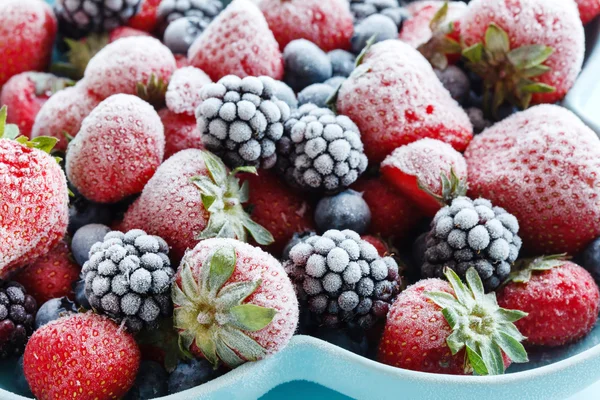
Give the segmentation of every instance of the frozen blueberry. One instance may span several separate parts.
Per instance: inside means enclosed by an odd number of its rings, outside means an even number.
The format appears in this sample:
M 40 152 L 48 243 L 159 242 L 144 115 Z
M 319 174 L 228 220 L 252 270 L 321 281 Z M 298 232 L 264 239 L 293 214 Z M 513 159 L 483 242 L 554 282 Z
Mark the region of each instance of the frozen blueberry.
M 39 308 L 35 318 L 35 329 L 38 329 L 42 326 L 61 317 L 69 312 L 77 312 L 77 308 L 75 304 L 66 297 L 61 297 L 48 300 Z
M 367 42 L 371 37 L 375 36 L 374 43 L 390 39 L 396 39 L 398 36 L 398 28 L 390 18 L 379 14 L 375 14 L 366 18 L 358 24 L 355 27 L 354 33 L 351 39 L 351 49 L 356 54 L 360 53 L 365 46 Z
M 280 100 L 286 103 L 291 109 L 298 108 L 298 101 L 294 92 L 288 85 L 281 81 L 274 80 L 275 87 L 275 91 L 274 95 Z
M 330 86 L 331 86 L 337 90 L 337 88 L 347 79 L 344 77 L 339 76 L 335 76 L 324 82 L 324 83 Z
M 315 222 L 320 231 L 326 231 L 332 229 L 340 230 L 349 229 L 361 234 L 365 232 L 370 224 L 371 216 L 370 209 L 360 193 L 350 189 L 333 196 L 322 198 L 317 205 L 315 213 Z
M 331 62 L 333 75 L 334 76 L 348 77 L 355 67 L 355 55 L 347 51 L 339 49 L 331 51 L 327 54 Z
M 298 102 L 299 106 L 310 103 L 314 104 L 320 108 L 327 108 L 327 101 L 336 89 L 331 86 L 324 83 L 316 83 L 318 84 L 313 84 L 303 89 L 298 95 Z
M 75 301 L 77 305 L 86 309 L 91 309 L 91 306 L 85 294 L 85 281 L 80 279 L 80 280 L 76 281 L 73 287 L 75 295 Z
M 470 82 L 466 73 L 460 68 L 454 65 L 449 65 L 446 69 L 442 70 L 436 69 L 434 70 L 438 78 L 444 86 L 450 93 L 452 97 L 463 106 L 468 99 L 470 88 Z
M 321 83 L 332 77 L 332 65 L 326 53 L 313 43 L 304 39 L 299 39 L 291 42 L 285 47 L 283 54 L 285 69 L 284 81 L 294 90 L 298 92 L 310 85 L 316 83 Z
M 14 373 L 13 378 L 14 376 L 14 390 L 16 394 L 26 397 L 30 398 L 34 397 L 31 391 L 28 383 L 25 377 L 23 367 L 23 361 L 25 357 L 21 356 L 15 365 Z
M 486 119 L 483 112 L 480 108 L 474 107 L 470 107 L 465 110 L 473 126 L 473 132 L 476 134 L 480 133 L 484 130 L 492 125 L 492 122 Z
M 89 259 L 89 252 L 92 245 L 98 242 L 102 242 L 104 240 L 104 236 L 112 230 L 108 226 L 101 224 L 88 224 L 78 229 L 74 234 L 71 245 L 71 250 L 76 262 L 81 266 Z
M 123 400 L 141 400 L 152 399 L 168 395 L 168 374 L 162 365 L 156 362 L 143 360 L 141 363 L 133 386 Z
M 316 329 L 313 335 L 320 339 L 328 342 L 349 351 L 366 357 L 369 349 L 368 341 L 364 332 L 351 332 L 349 329 L 335 328 L 325 326 L 321 326 Z
M 597 238 L 589 244 L 584 250 L 578 258 L 581 260 L 578 260 L 585 269 L 591 274 L 598 284 L 600 284 L 600 238 Z
M 519 111 L 519 108 L 510 104 L 506 103 L 504 103 L 499 107 L 494 116 L 495 121 L 500 121 Z
M 90 224 L 101 224 L 110 225 L 112 218 L 112 211 L 110 205 L 96 203 L 89 201 L 78 194 L 74 188 L 70 188 L 75 194 L 74 200 L 72 200 L 69 209 L 69 218 L 68 233 L 72 235 L 83 226 Z
M 163 40 L 164 44 L 175 54 L 187 54 L 188 49 L 197 37 L 201 34 L 204 29 L 203 22 L 200 18 L 191 16 L 177 19 L 169 24 L 164 33 Z
M 180 362 L 175 369 L 170 375 L 168 379 L 168 393 L 173 394 L 198 386 L 218 377 L 223 373 L 219 370 L 214 370 L 213 366 L 206 360 L 197 360 L 195 359 L 188 362 Z

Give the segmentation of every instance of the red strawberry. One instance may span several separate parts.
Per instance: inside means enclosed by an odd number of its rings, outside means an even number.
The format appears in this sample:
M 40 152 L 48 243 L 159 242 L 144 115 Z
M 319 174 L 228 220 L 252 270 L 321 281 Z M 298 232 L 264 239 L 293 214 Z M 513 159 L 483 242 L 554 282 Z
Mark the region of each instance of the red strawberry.
M 150 34 L 144 31 L 125 26 L 122 26 L 117 28 L 110 32 L 109 38 L 109 42 L 111 43 L 119 39 L 127 37 L 138 36 L 151 36 Z
M 427 215 L 431 217 L 447 202 L 454 197 L 466 194 L 467 165 L 463 156 L 446 143 L 433 139 L 427 138 L 399 147 L 381 163 L 381 171 L 387 181 L 417 205 Z
M 18 128 L 14 125 L 6 125 L 6 106 L 0 110 L 0 195 L 2 200 L 0 204 L 0 276 L 5 276 L 10 271 L 27 264 L 52 249 L 64 236 L 68 222 L 68 190 L 65 176 L 57 161 L 45 152 L 51 150 L 55 140 L 48 138 L 39 138 L 33 141 L 21 140 L 11 140 L 18 136 Z
M 530 0 L 526 1 L 504 0 L 472 0 L 460 21 L 462 39 L 468 48 L 462 53 L 470 61 L 467 65 L 484 79 L 484 86 L 488 92 L 494 92 L 494 96 L 489 96 L 495 103 L 487 107 L 497 106 L 505 99 L 525 109 L 531 103 L 553 103 L 563 98 L 574 82 L 581 69 L 584 53 L 584 31 L 574 2 L 566 2 L 562 0 Z
M 518 309 L 527 312 L 527 316 L 516 322 L 516 326 L 527 338 L 526 342 L 531 345 L 550 346 L 559 346 L 576 341 L 589 333 L 594 326 L 598 317 L 600 293 L 598 287 L 590 274 L 583 268 L 576 264 L 550 256 L 526 261 L 525 268 L 511 275 L 511 282 L 501 289 L 498 294 L 498 302 L 502 307 Z
M 193 148 L 199 149 L 203 149 L 201 138 L 201 134 L 198 129 L 195 117 L 184 114 L 176 114 L 167 108 L 163 108 L 158 114 L 164 126 L 165 142 L 165 152 L 164 159 L 166 160 L 174 154 L 182 150 Z
M 468 165 L 469 191 L 471 198 L 483 197 L 504 208 L 518 219 L 524 247 L 533 253 L 539 254 L 561 252 L 577 253 L 600 234 L 600 142 L 594 132 L 587 127 L 570 111 L 556 105 L 539 105 L 503 120 L 476 137 L 464 154 Z
M 204 85 L 212 82 L 206 73 L 199 69 L 191 66 L 177 69 L 173 74 L 169 83 L 166 95 L 166 104 L 169 109 L 175 113 L 180 114 L 186 114 L 194 117 L 196 108 L 202 103 L 201 90 Z
M 192 248 L 202 239 L 226 235 L 245 240 L 247 236 L 246 229 L 259 244 L 270 244 L 274 238 L 264 229 L 250 219 L 243 209 L 241 203 L 247 195 L 241 191 L 238 179 L 225 166 L 220 159 L 209 152 L 195 149 L 188 149 L 177 153 L 162 164 L 146 185 L 139 199 L 134 202 L 125 214 L 123 229 L 142 229 L 148 233 L 162 237 L 171 247 L 170 256 L 177 260 L 181 258 L 187 249 Z
M 600 1 L 596 0 L 576 0 L 579 10 L 581 20 L 584 25 L 591 21 L 598 15 L 600 14 Z
M 51 251 L 37 259 L 18 273 L 13 279 L 25 286 L 28 293 L 32 295 L 40 305 L 53 298 L 67 297 L 73 299 L 73 293 L 72 284 L 79 278 L 80 268 L 74 261 L 71 256 L 68 245 L 65 241 L 61 241 Z
M 137 29 L 148 32 L 153 32 L 157 26 L 158 22 L 157 9 L 160 4 L 161 0 L 142 0 L 140 8 L 137 14 L 136 14 L 128 20 L 128 26 Z
M 273 36 L 263 15 L 256 5 L 249 0 L 235 0 L 215 18 L 191 46 L 188 52 L 188 57 L 190 64 L 204 71 L 215 81 L 227 75 L 236 75 L 242 78 L 248 76 L 269 76 L 275 79 L 282 79 L 284 70 L 283 59 L 278 44 Z
M 186 254 L 177 273 L 173 287 L 174 315 L 174 324 L 179 331 L 181 344 L 196 357 L 207 358 L 215 367 L 222 362 L 230 368 L 236 367 L 247 361 L 256 361 L 280 350 L 287 345 L 297 327 L 299 310 L 294 287 L 280 263 L 272 256 L 255 247 L 233 239 L 214 238 L 202 241 Z
M 402 195 L 387 183 L 378 178 L 364 178 L 358 180 L 351 188 L 357 191 L 361 192 L 371 211 L 371 222 L 368 232 L 379 235 L 387 239 L 392 238 L 400 241 L 408 237 L 412 230 L 416 225 L 420 218 L 420 213 L 409 200 Z
M 23 365 L 25 376 L 33 394 L 40 400 L 50 400 L 71 398 L 102 399 L 114 399 L 123 397 L 134 383 L 140 360 L 140 351 L 133 337 L 109 319 L 90 312 L 83 314 L 76 314 L 53 321 L 34 332 L 25 349 Z
M 66 160 L 66 170 L 70 181 L 84 197 L 96 202 L 109 203 L 120 201 L 126 197 L 140 192 L 163 160 L 165 144 L 163 126 L 157 113 L 149 104 L 134 96 L 121 94 L 112 96 L 102 102 L 84 119 L 79 133 L 69 144 Z
M 247 203 L 251 208 L 250 216 L 254 221 L 263 226 L 273 235 L 275 242 L 264 249 L 278 256 L 296 232 L 297 233 L 315 230 L 313 205 L 305 200 L 305 197 L 299 195 L 282 182 L 280 178 L 273 172 L 268 170 L 259 170 L 258 175 L 246 174 L 242 177 L 242 181 L 249 183 L 249 199 Z
M 471 268 L 467 272 L 468 288 L 452 270 L 448 268 L 446 276 L 451 283 L 438 279 L 424 279 L 400 293 L 390 309 L 383 335 L 380 342 L 378 361 L 401 368 L 425 372 L 458 375 L 469 374 L 474 372 L 478 375 L 500 375 L 511 362 L 527 362 L 527 354 L 520 343 L 524 338 L 518 331 L 512 322 L 524 317 L 526 313 L 514 310 L 501 309 L 497 304 L 493 293 L 484 296 L 483 285 L 475 269 Z M 451 322 L 447 321 L 445 314 L 456 318 Z M 470 323 L 457 322 L 459 318 Z
M 0 64 L 0 88 L 5 84 L 11 77 L 22 72 L 31 71 L 40 71 L 45 70 L 50 60 L 57 27 L 56 19 L 49 5 L 41 0 L 1 0 L 0 5 L 0 15 L 2 15 L 2 24 L 0 24 L 0 50 L 3 60 Z
M 100 102 L 99 98 L 87 90 L 83 85 L 79 83 L 73 87 L 69 87 L 54 94 L 46 101 L 39 111 L 35 119 L 31 132 L 31 138 L 43 136 L 53 137 L 59 140 L 54 149 L 61 151 L 66 151 L 69 137 L 75 137 L 79 131 L 83 121 Z
M 259 5 L 281 49 L 285 48 L 288 43 L 296 39 L 306 39 L 314 43 L 326 52 L 336 49 L 350 49 L 350 39 L 353 33 L 353 19 L 347 0 L 331 0 L 327 1 L 313 0 L 263 0 Z
M 8 107 L 7 123 L 16 124 L 19 128 L 20 133 L 28 138 L 31 137 L 31 132 L 36 116 L 45 102 L 56 92 L 63 88 L 71 82 L 48 73 L 26 72 L 14 76 L 3 86 L 0 95 L 0 106 L 4 105 Z
M 337 110 L 342 114 L 349 116 L 359 127 L 367 156 L 372 163 L 380 162 L 396 148 L 425 137 L 430 137 L 449 143 L 458 151 L 463 151 L 472 137 L 472 127 L 467 115 L 438 80 L 429 63 L 419 52 L 406 43 L 396 40 L 388 40 L 376 44 L 367 51 L 359 66 L 341 86 L 337 99 Z
M 177 54 L 174 55 L 176 61 L 176 65 L 178 69 L 190 66 L 190 62 L 188 60 L 187 55 Z

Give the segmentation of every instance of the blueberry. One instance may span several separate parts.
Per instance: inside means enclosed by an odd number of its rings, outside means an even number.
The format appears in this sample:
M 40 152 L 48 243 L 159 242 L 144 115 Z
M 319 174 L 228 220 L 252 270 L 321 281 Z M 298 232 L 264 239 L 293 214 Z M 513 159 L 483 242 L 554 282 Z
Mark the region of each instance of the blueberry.
M 362 356 L 367 356 L 369 348 L 367 339 L 365 333 L 354 333 L 350 330 L 346 329 L 321 326 L 313 333 L 313 336 L 347 350 Z
M 180 362 L 175 369 L 170 375 L 168 379 L 168 393 L 171 394 L 177 393 L 203 384 L 221 375 L 223 371 L 217 370 L 215 371 L 212 365 L 206 360 L 198 360 L 194 359 L 187 362 Z
M 331 86 L 337 90 L 337 89 L 346 79 L 346 78 L 339 76 L 335 76 L 325 81 L 324 83 L 330 86 Z
M 112 211 L 110 205 L 95 203 L 81 197 L 79 197 L 69 206 L 69 218 L 68 233 L 72 235 L 83 226 L 94 223 L 107 225 L 111 223 L 112 219 Z
M 205 23 L 199 18 L 190 16 L 179 18 L 169 24 L 164 33 L 163 40 L 164 44 L 175 54 L 187 54 L 188 49 L 198 36 L 203 32 Z
M 40 307 L 36 315 L 35 320 L 35 329 L 38 329 L 42 326 L 48 323 L 57 319 L 63 315 L 69 312 L 78 312 L 75 303 L 74 303 L 66 297 L 61 297 L 48 300 Z
M 141 363 L 133 386 L 124 398 L 124 400 L 141 400 L 152 399 L 168 395 L 168 374 L 162 365 L 156 362 L 143 360 Z
M 89 224 L 82 227 L 76 231 L 72 239 L 71 246 L 71 250 L 76 262 L 81 266 L 89 259 L 89 251 L 93 244 L 103 241 L 105 235 L 111 231 L 111 230 L 108 226 L 100 224 Z
M 22 396 L 30 398 L 34 397 L 31 391 L 28 383 L 26 379 L 24 374 L 23 365 L 24 358 L 22 355 L 18 360 L 15 366 L 14 373 L 14 385 L 15 393 Z
M 578 258 L 580 259 L 579 261 L 584 268 L 591 274 L 598 284 L 600 284 L 600 238 L 597 238 L 589 244 L 583 251 Z
M 76 281 L 74 285 L 73 285 L 75 296 L 75 301 L 79 306 L 89 310 L 91 306 L 85 294 L 85 281 L 81 280 Z
M 316 83 L 318 84 L 313 84 L 303 89 L 298 95 L 298 102 L 299 106 L 309 103 L 315 104 L 320 108 L 327 108 L 327 101 L 336 89 L 329 85 L 322 83 Z
M 355 55 L 347 51 L 339 49 L 331 51 L 327 54 L 331 62 L 332 66 L 333 76 L 337 76 L 348 77 L 355 67 Z
M 315 213 L 315 222 L 320 231 L 326 231 L 332 229 L 342 230 L 349 229 L 361 234 L 367 230 L 371 219 L 371 213 L 367 204 L 360 193 L 350 189 L 333 196 L 322 198 L 317 205 Z
M 473 132 L 476 134 L 481 133 L 483 130 L 492 125 L 492 122 L 486 119 L 485 119 L 483 111 L 479 108 L 475 107 L 470 107 L 465 110 L 473 126 Z
M 496 121 L 500 121 L 519 111 L 519 108 L 510 104 L 506 103 L 503 103 L 497 110 L 494 116 Z
M 284 102 L 293 109 L 298 107 L 298 101 L 294 92 L 288 85 L 281 81 L 274 80 L 275 84 L 275 97 Z
M 398 28 L 398 32 L 400 32 L 404 21 L 410 18 L 411 15 L 406 8 L 402 7 L 392 7 L 381 10 L 381 14 L 386 16 L 393 20 L 393 21 Z
M 351 45 L 352 51 L 356 54 L 360 53 L 365 46 L 367 42 L 372 36 L 376 36 L 374 43 L 375 43 L 390 39 L 396 39 L 398 36 L 398 29 L 394 22 L 388 17 L 379 14 L 375 14 L 366 18 L 358 24 L 355 27 L 354 33 L 351 39 Z
M 438 78 L 444 86 L 450 93 L 452 97 L 463 106 L 468 99 L 470 88 L 470 82 L 466 73 L 458 67 L 450 64 L 446 69 L 442 70 L 435 69 L 435 72 Z
M 321 83 L 332 77 L 332 65 L 326 53 L 313 43 L 304 39 L 299 39 L 291 42 L 284 49 L 283 55 L 285 66 L 285 72 L 284 81 L 293 89 L 297 92 L 314 83 Z

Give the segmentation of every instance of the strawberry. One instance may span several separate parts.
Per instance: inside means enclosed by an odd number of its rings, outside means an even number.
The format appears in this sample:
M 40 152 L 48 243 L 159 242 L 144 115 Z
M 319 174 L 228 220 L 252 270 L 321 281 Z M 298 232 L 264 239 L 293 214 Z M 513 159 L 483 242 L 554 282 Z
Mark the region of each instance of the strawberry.
M 128 26 L 135 29 L 141 30 L 147 32 L 152 32 L 156 29 L 158 22 L 157 10 L 160 4 L 161 0 L 142 0 L 140 8 L 138 12 L 132 17 L 128 21 Z
M 306 39 L 314 43 L 326 52 L 336 49 L 350 49 L 350 39 L 353 33 L 353 19 L 347 0 L 330 0 L 325 2 L 317 0 L 262 0 L 259 5 L 281 49 L 285 48 L 288 43 L 296 39 Z
M 99 98 L 87 90 L 82 84 L 78 83 L 73 87 L 69 87 L 54 94 L 43 104 L 36 116 L 31 132 L 31 138 L 43 136 L 55 137 L 58 141 L 54 149 L 60 151 L 66 151 L 69 139 L 76 136 L 80 129 L 83 121 L 100 102 Z
M 140 360 L 140 351 L 133 337 L 109 319 L 90 312 L 83 314 L 74 314 L 51 322 L 34 332 L 25 349 L 23 365 L 25 377 L 35 397 L 40 400 L 50 400 L 71 398 L 102 399 L 114 399 L 123 397 L 134 383 Z
M 314 221 L 314 210 L 313 205 L 282 182 L 274 172 L 267 170 L 259 170 L 258 175 L 246 174 L 241 178 L 243 182 L 249 184 L 249 197 L 247 205 L 251 210 L 250 215 L 253 220 L 270 231 L 275 241 L 264 249 L 278 256 L 285 246 L 292 238 L 295 233 L 315 230 Z
M 110 97 L 102 102 L 84 119 L 79 133 L 69 144 L 66 160 L 66 171 L 70 181 L 84 197 L 95 202 L 110 203 L 120 201 L 126 197 L 140 192 L 163 160 L 165 143 L 163 127 L 159 117 L 155 110 L 147 103 L 134 96 L 119 94 Z
M 227 75 L 236 75 L 241 78 L 248 76 L 269 76 L 275 79 L 281 80 L 284 72 L 283 58 L 278 45 L 263 15 L 257 6 L 249 0 L 235 0 L 217 16 L 194 42 L 187 53 L 190 64 L 205 71 L 214 82 Z
M 201 90 L 204 85 L 212 82 L 206 73 L 199 69 L 191 66 L 177 69 L 173 74 L 169 83 L 166 94 L 166 106 L 173 112 L 179 114 L 186 114 L 194 117 L 196 108 L 202 103 Z
M 527 312 L 527 316 L 516 322 L 516 326 L 527 338 L 526 343 L 530 345 L 543 346 L 559 346 L 574 342 L 588 334 L 594 326 L 598 317 L 600 295 L 598 287 L 590 274 L 583 268 L 572 262 L 566 261 L 559 256 L 551 256 L 519 261 L 522 269 L 518 269 L 510 277 L 509 283 L 498 292 L 498 302 L 502 307 L 518 309 Z
M 475 373 L 479 375 L 500 375 L 511 362 L 528 362 L 526 351 L 520 342 L 524 339 L 513 323 L 527 315 L 524 312 L 500 308 L 496 302 L 495 293 L 484 295 L 483 285 L 474 267 L 467 271 L 467 285 L 463 284 L 460 279 L 453 270 L 447 269 L 446 276 L 450 283 L 439 279 L 430 279 L 422 280 L 401 292 L 390 309 L 382 338 L 380 342 L 378 358 L 380 362 L 401 368 L 425 372 L 458 375 Z
M 199 149 L 203 149 L 201 138 L 201 134 L 197 127 L 196 118 L 187 114 L 176 114 L 167 108 L 163 108 L 158 114 L 164 126 L 165 144 L 165 152 L 164 159 L 167 159 L 174 154 L 182 150 L 193 148 Z
M 173 288 L 174 314 L 174 325 L 179 332 L 182 349 L 198 357 L 207 358 L 216 368 L 221 362 L 230 368 L 234 368 L 248 361 L 256 361 L 280 350 L 287 345 L 297 327 L 299 311 L 294 287 L 280 263 L 272 256 L 255 247 L 232 239 L 215 238 L 203 241 L 187 252 L 177 272 Z
M 521 228 L 520 233 L 525 249 L 538 254 L 557 252 L 577 253 L 600 234 L 600 143 L 595 133 L 583 124 L 579 118 L 564 108 L 553 105 L 540 105 L 513 115 L 491 127 L 474 139 L 465 152 L 465 157 L 468 165 L 469 191 L 471 198 L 484 197 L 496 205 L 504 208 L 518 219 Z
M 407 238 L 420 219 L 420 213 L 411 202 L 387 183 L 378 178 L 361 178 L 351 188 L 362 193 L 364 199 L 367 203 L 371 212 L 371 220 L 369 232 L 373 234 L 380 235 L 384 238 L 389 239 L 393 239 L 401 241 Z
M 597 0 L 575 0 L 578 6 L 579 11 L 581 20 L 583 24 L 587 24 L 587 23 L 592 21 L 596 16 L 600 14 L 600 2 Z
M 119 39 L 127 37 L 140 36 L 151 36 L 150 34 L 144 31 L 125 26 L 122 26 L 117 28 L 110 32 L 109 37 L 109 42 L 111 43 Z
M 507 100 L 520 107 L 527 108 L 530 103 L 553 103 L 563 98 L 574 82 L 581 69 L 584 53 L 584 32 L 574 1 L 566 2 L 562 0 L 532 0 L 524 1 L 502 0 L 472 0 L 460 21 L 460 29 L 465 48 L 462 53 L 468 60 L 468 67 L 483 78 L 486 95 L 491 101 L 485 107 L 494 112 L 503 101 Z
M 0 204 L 0 276 L 5 276 L 8 272 L 25 265 L 52 249 L 62 238 L 66 232 L 68 221 L 68 190 L 65 175 L 56 160 L 47 154 L 56 142 L 53 138 L 42 137 L 29 141 L 24 137 L 19 137 L 18 127 L 5 124 L 7 112 L 5 106 L 0 111 L 0 196 L 2 200 Z
M 248 196 L 247 190 L 240 186 L 236 174 L 239 170 L 230 172 L 219 158 L 209 152 L 195 149 L 188 149 L 177 153 L 162 164 L 146 185 L 141 195 L 131 206 L 125 214 L 122 228 L 126 230 L 135 229 L 142 229 L 148 233 L 159 236 L 165 240 L 171 248 L 170 256 L 176 260 L 181 259 L 187 249 L 192 248 L 202 239 L 218 236 L 229 236 L 246 241 L 247 230 L 257 243 L 265 245 L 272 242 L 273 238 L 269 232 L 250 219 L 243 209 L 241 203 L 245 202 Z M 254 171 L 254 168 L 243 168 L 242 171 Z
M 190 63 L 186 55 L 179 54 L 175 54 L 174 57 L 175 57 L 177 69 L 178 69 L 190 66 Z
M 2 24 L 0 24 L 0 53 L 3 57 L 3 61 L 0 66 L 0 88 L 4 85 L 11 77 L 22 72 L 31 71 L 44 71 L 49 64 L 57 28 L 57 22 L 50 6 L 41 0 L 1 0 L 0 5 L 0 15 L 2 15 Z
M 409 199 L 413 201 L 427 216 L 433 217 L 439 209 L 454 197 L 466 195 L 467 164 L 463 156 L 446 143 L 433 139 L 425 138 L 409 144 L 399 147 L 385 159 L 381 166 L 381 172 L 388 182 L 395 187 Z
M 29 138 L 31 134 L 32 129 L 36 116 L 45 102 L 49 99 L 51 95 L 73 83 L 63 78 L 59 78 L 51 74 L 32 72 L 25 72 L 14 76 L 3 86 L 0 95 L 0 106 L 4 105 L 8 107 L 7 123 L 16 124 L 19 128 L 20 133 Z
M 359 127 L 366 154 L 372 164 L 380 162 L 397 147 L 413 142 L 424 137 L 430 137 L 449 143 L 458 151 L 463 151 L 472 137 L 472 127 L 467 115 L 438 80 L 429 63 L 419 52 L 406 43 L 396 40 L 388 40 L 376 44 L 364 52 L 364 56 L 359 58 L 359 65 L 347 80 L 343 82 L 337 95 L 337 111 L 352 119 Z
M 73 299 L 74 295 L 72 285 L 79 277 L 80 267 L 73 260 L 67 243 L 63 240 L 49 252 L 35 260 L 32 264 L 28 265 L 15 276 L 14 280 L 22 284 L 40 305 L 53 298 L 67 297 Z

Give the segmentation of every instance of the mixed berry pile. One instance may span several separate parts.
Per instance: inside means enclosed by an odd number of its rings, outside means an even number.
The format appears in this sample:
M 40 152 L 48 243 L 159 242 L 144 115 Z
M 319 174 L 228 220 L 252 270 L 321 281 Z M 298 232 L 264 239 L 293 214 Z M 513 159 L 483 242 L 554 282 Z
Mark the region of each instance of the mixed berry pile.
M 593 330 L 600 308 L 600 139 L 578 117 L 559 104 L 576 80 L 584 60 L 584 25 L 600 13 L 598 0 L 479 0 L 463 1 L 333 0 L 65 0 L 1 0 L 0 5 L 0 309 L 0 358 L 14 363 L 17 391 L 41 399 L 152 399 L 175 393 L 206 383 L 247 362 L 258 361 L 283 349 L 295 334 L 311 335 L 390 366 L 431 373 L 498 375 L 514 363 L 528 363 L 528 351 L 574 343 Z

